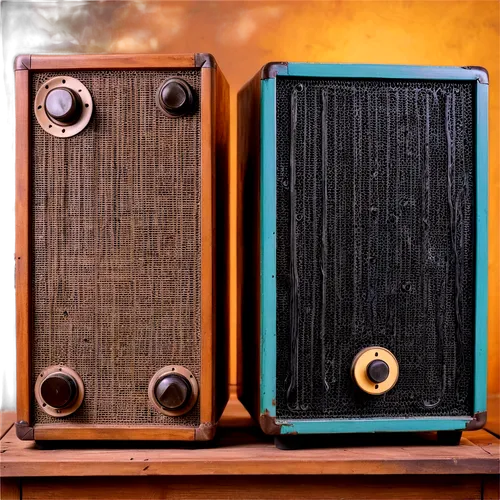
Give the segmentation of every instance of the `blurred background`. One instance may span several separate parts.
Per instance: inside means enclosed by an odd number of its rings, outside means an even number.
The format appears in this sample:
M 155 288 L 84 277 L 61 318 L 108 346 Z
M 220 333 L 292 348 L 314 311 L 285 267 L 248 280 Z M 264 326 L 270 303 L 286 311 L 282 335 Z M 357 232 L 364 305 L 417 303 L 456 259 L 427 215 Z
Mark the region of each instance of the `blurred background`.
M 0 262 L 0 409 L 13 409 L 15 404 L 14 213 L 14 88 L 13 59 L 19 53 L 158 53 L 209 52 L 214 54 L 231 87 L 231 284 L 233 297 L 236 289 L 236 216 L 235 212 L 237 187 L 236 156 L 236 98 L 238 90 L 268 61 L 290 61 L 409 64 L 425 65 L 484 66 L 490 73 L 490 110 L 489 325 L 489 394 L 498 394 L 500 386 L 499 343 L 500 320 L 500 230 L 499 107 L 500 11 L 499 1 L 415 1 L 411 0 L 385 1 L 194 1 L 172 2 L 144 1 L 67 1 L 45 2 L 1 1 L 1 48 L 0 55 L 3 74 L 0 80 L 0 217 L 1 225 Z M 238 313 L 234 303 L 231 312 L 231 383 L 236 384 L 236 338 Z

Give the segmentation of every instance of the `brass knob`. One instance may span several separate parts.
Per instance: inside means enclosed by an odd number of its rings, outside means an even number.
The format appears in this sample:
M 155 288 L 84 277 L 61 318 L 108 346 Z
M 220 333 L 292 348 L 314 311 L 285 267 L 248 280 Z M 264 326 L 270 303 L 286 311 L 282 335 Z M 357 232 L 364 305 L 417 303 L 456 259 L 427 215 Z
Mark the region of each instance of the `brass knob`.
M 54 408 L 61 409 L 70 406 L 76 398 L 78 394 L 78 389 L 77 384 L 73 377 L 64 373 L 53 373 L 45 378 L 42 382 L 40 388 L 40 393 L 43 400 L 46 404 Z
M 72 89 L 65 87 L 56 87 L 48 93 L 45 99 L 45 107 L 48 117 L 55 123 L 70 125 L 78 121 L 82 110 L 81 101 L 79 97 Z
M 182 375 L 171 373 L 158 380 L 155 390 L 155 396 L 159 404 L 164 408 L 168 410 L 176 410 L 180 409 L 189 401 L 192 391 L 189 381 Z
M 193 110 L 194 102 L 193 92 L 189 84 L 185 81 L 179 78 L 170 78 L 163 84 L 158 93 L 157 101 L 162 109 L 170 116 L 179 117 L 187 114 Z

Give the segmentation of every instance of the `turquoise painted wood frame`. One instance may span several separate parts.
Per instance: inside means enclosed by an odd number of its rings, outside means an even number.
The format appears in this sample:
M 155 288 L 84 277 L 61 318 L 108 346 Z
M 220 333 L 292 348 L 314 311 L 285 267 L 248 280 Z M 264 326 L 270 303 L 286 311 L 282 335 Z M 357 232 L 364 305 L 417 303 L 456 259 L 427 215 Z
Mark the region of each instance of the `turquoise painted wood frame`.
M 487 392 L 487 316 L 488 270 L 488 77 L 486 69 L 475 67 L 442 67 L 297 63 L 271 63 L 263 69 L 261 84 L 261 244 L 261 276 L 260 397 L 260 414 L 272 418 L 281 434 L 300 433 L 335 433 L 461 430 L 480 428 L 485 424 Z M 276 419 L 276 224 L 276 78 L 299 77 L 320 77 L 435 80 L 464 80 L 476 82 L 475 101 L 476 234 L 474 390 L 472 414 L 461 417 L 394 419 L 375 418 L 365 419 L 283 420 Z

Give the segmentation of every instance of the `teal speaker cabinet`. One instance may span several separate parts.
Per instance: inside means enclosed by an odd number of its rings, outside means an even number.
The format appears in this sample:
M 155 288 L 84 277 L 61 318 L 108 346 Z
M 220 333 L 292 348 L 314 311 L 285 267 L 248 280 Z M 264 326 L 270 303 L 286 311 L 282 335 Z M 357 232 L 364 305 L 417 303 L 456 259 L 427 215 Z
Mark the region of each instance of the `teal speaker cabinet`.
M 311 434 L 437 431 L 440 442 L 459 442 L 462 431 L 481 428 L 486 420 L 487 328 L 488 73 L 484 68 L 284 63 L 268 63 L 238 94 L 238 149 L 241 192 L 242 276 L 240 283 L 242 321 L 239 382 L 241 400 L 267 433 L 280 437 Z

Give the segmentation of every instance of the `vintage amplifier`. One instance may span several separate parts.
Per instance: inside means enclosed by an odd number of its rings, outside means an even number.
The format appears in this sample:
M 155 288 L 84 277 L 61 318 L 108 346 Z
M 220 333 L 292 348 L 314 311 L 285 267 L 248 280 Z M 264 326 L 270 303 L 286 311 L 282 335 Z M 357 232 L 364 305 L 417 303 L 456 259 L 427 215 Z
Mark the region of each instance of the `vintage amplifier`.
M 273 63 L 264 67 L 238 94 L 238 154 L 241 179 L 243 251 L 241 304 L 243 320 L 240 353 L 240 398 L 266 433 L 283 437 L 277 443 L 283 445 L 289 435 L 398 431 L 438 431 L 438 440 L 451 443 L 459 441 L 462 430 L 482 428 L 486 418 L 487 278 L 487 114 L 488 74 L 483 68 Z
M 229 86 L 211 54 L 139 55 L 18 56 L 15 63 L 16 93 L 16 222 L 17 392 L 17 437 L 45 441 L 74 440 L 130 440 L 199 441 L 211 439 L 228 396 L 225 311 L 226 298 L 227 184 L 229 120 Z

